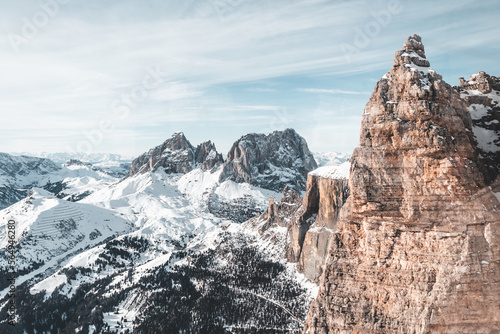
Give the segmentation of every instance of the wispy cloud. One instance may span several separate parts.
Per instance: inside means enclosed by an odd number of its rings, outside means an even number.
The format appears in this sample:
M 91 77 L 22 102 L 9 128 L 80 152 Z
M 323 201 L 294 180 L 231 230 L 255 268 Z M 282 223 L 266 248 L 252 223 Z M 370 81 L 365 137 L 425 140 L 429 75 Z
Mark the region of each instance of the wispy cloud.
M 336 94 L 357 95 L 368 95 L 372 93 L 370 92 L 365 92 L 353 91 L 337 89 L 329 89 L 309 88 L 298 88 L 297 91 L 312 93 L 319 94 Z
M 271 93 L 279 91 L 277 89 L 267 88 L 248 88 L 244 90 L 250 92 L 256 92 Z
M 0 151 L 26 151 L 27 147 L 12 147 L 26 143 L 22 138 L 33 138 L 31 144 L 61 150 L 66 142 L 78 141 L 84 131 L 95 128 L 113 113 L 113 105 L 134 93 L 150 70 L 158 69 L 162 74 L 161 82 L 132 108 L 128 119 L 114 122 L 116 133 L 141 133 L 134 128 L 148 123 L 170 129 L 175 121 L 216 118 L 227 128 L 237 125 L 243 131 L 254 131 L 246 121 L 247 113 L 275 111 L 286 107 L 291 118 L 316 106 L 301 106 L 309 100 L 301 92 L 325 95 L 347 95 L 364 100 L 370 86 L 345 86 L 338 83 L 353 76 L 360 81 L 381 75 L 390 68 L 395 51 L 401 47 L 406 36 L 415 33 L 422 35 L 430 60 L 452 65 L 443 69 L 432 67 L 445 76 L 466 76 L 482 65 L 493 74 L 500 72 L 497 59 L 500 27 L 496 22 L 496 1 L 399 2 L 403 9 L 381 25 L 378 20 L 390 2 L 300 0 L 278 1 L 239 1 L 222 11 L 211 4 L 218 1 L 175 1 L 153 0 L 146 4 L 130 0 L 116 2 L 92 0 L 83 2 L 72 1 L 60 6 L 59 12 L 14 52 L 9 36 L 23 34 L 24 25 L 41 9 L 39 1 L 6 1 L 0 10 L 0 71 L 0 109 L 4 113 L 0 127 Z M 355 45 L 360 31 L 365 35 L 368 23 L 378 28 L 352 56 L 348 62 L 340 45 Z M 105 135 L 99 150 L 115 147 L 116 135 Z M 276 86 L 268 82 L 278 78 L 292 78 L 289 86 Z M 220 129 L 203 128 L 203 137 L 219 136 Z M 199 108 L 201 112 L 185 114 L 189 108 Z M 482 21 L 480 25 L 468 26 L 465 22 Z M 472 51 L 469 59 L 457 56 Z M 320 85 L 311 78 L 323 78 Z

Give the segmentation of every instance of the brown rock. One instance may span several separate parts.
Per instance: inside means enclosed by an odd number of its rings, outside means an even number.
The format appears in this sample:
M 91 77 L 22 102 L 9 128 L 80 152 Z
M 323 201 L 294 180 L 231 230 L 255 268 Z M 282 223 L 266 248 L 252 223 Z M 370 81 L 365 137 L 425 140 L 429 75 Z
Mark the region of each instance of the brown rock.
M 426 66 L 424 49 L 419 36 L 408 37 L 403 50 L 397 52 L 392 69 L 377 84 L 363 114 L 359 146 L 353 154 L 349 184 L 350 195 L 340 214 L 336 232 L 332 237 L 318 296 L 311 306 L 304 333 L 492 333 L 500 330 L 500 204 L 490 188 L 485 186 L 476 155 L 470 115 L 458 92 L 442 80 L 441 76 Z
M 335 229 L 340 209 L 345 202 L 349 194 L 347 184 L 347 180 L 343 178 L 329 177 L 322 175 L 317 175 L 313 172 L 308 175 L 307 188 L 303 206 L 304 210 L 302 214 L 297 216 L 299 219 L 292 221 L 289 229 L 290 243 L 287 250 L 287 258 L 289 262 L 297 262 L 297 270 L 302 273 L 312 281 L 317 282 L 322 272 L 322 266 L 326 257 L 330 237 Z
M 212 170 L 223 163 L 223 159 L 221 154 L 217 153 L 215 146 L 211 141 L 207 141 L 194 148 L 182 132 L 176 132 L 162 144 L 151 149 L 148 152 L 144 153 L 132 161 L 130 169 L 126 177 L 129 177 L 140 173 L 153 172 L 162 167 L 166 174 L 173 173 L 187 173 L 191 171 L 195 168 L 200 167 L 204 170 Z
M 218 153 L 214 144 L 209 140 L 198 145 L 195 152 L 195 161 L 197 164 L 201 164 L 201 169 L 206 170 L 212 170 L 217 167 L 221 165 L 224 161 L 222 155 L 223 154 Z

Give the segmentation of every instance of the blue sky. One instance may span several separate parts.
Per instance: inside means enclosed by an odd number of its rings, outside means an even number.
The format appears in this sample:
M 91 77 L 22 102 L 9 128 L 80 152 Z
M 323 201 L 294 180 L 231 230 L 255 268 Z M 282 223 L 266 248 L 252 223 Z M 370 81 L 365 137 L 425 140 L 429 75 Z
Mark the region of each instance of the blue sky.
M 357 146 L 362 110 L 379 78 L 390 69 L 395 52 L 401 48 L 407 36 L 417 33 L 422 37 L 431 66 L 451 84 L 458 84 L 458 77 L 466 77 L 481 70 L 500 76 L 500 25 L 500 1 L 407 1 L 257 0 L 160 0 L 156 1 L 66 0 L 12 1 L 2 0 L 0 4 L 0 99 L 0 152 L 54 152 L 69 151 L 108 152 L 137 155 L 162 142 L 176 131 L 183 131 L 194 145 L 210 138 L 224 154 L 242 134 L 295 128 L 308 142 L 311 150 L 349 152 Z

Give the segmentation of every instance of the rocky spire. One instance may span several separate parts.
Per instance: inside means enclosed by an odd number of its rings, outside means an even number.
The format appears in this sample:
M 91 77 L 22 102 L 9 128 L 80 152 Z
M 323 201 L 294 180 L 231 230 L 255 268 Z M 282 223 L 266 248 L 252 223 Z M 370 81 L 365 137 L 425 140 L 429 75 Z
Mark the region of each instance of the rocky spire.
M 214 144 L 209 141 L 203 143 L 194 148 L 182 132 L 176 132 L 162 144 L 151 149 L 147 152 L 141 155 L 132 161 L 128 176 L 132 176 L 139 173 L 144 173 L 150 171 L 155 171 L 159 168 L 163 168 L 166 173 L 187 173 L 199 166 L 205 170 L 209 170 L 223 163 L 222 155 L 217 152 Z
M 304 139 L 294 129 L 286 129 L 282 131 L 275 131 L 269 134 L 261 134 L 251 133 L 244 136 L 234 143 L 228 154 L 220 176 L 220 182 L 231 180 L 239 183 L 245 182 L 279 192 L 286 186 L 298 191 L 305 191 L 307 173 L 317 168 L 317 164 Z
M 431 69 L 420 36 L 414 35 L 408 38 L 401 50 L 396 52 L 393 67 L 377 84 L 363 113 L 359 147 L 354 151 L 349 182 L 350 196 L 341 210 L 337 231 L 332 238 L 317 300 L 311 305 L 305 333 L 367 332 L 459 332 L 469 333 L 486 332 L 500 326 L 498 311 L 500 307 L 500 272 L 497 267 L 500 254 L 500 204 L 490 188 L 484 186 L 484 179 L 479 169 L 472 135 L 470 114 L 456 89 L 444 82 L 441 76 Z
M 497 184 L 500 188 L 500 85 L 500 77 L 492 76 L 482 71 L 470 76 L 469 80 L 465 80 L 461 77 L 458 88 L 462 98 L 466 103 L 472 119 L 472 129 L 476 143 L 476 150 L 478 155 L 480 166 L 483 172 L 486 184 L 491 186 L 497 179 Z

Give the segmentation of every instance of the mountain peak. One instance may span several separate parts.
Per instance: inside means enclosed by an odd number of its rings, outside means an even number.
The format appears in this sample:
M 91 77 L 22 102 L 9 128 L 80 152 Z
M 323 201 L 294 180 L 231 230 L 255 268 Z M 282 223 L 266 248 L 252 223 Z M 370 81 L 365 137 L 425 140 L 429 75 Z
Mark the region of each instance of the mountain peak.
M 167 173 L 187 173 L 200 164 L 202 169 L 207 170 L 211 169 L 223 163 L 222 155 L 217 152 L 214 144 L 209 141 L 201 144 L 194 148 L 185 136 L 183 132 L 175 132 L 172 136 L 160 145 L 155 147 L 133 160 L 129 171 L 128 176 L 132 176 L 139 173 L 144 173 L 150 171 L 155 171 L 161 167 Z
M 421 37 L 419 35 L 415 34 L 413 35 L 408 37 L 403 46 L 403 50 L 408 51 L 413 51 L 417 53 L 421 57 L 425 58 L 425 52 Z
M 275 191 L 280 191 L 286 186 L 300 191 L 305 189 L 307 173 L 317 168 L 317 164 L 307 145 L 306 141 L 293 129 L 287 129 L 283 131 L 277 131 L 267 134 L 248 133 L 235 142 L 229 152 L 220 177 L 220 181 L 232 180 L 238 183 L 245 182 Z

